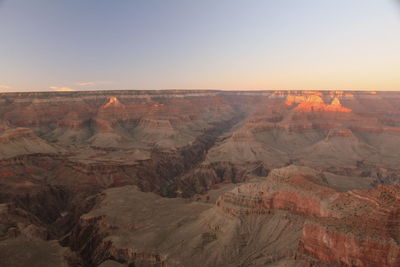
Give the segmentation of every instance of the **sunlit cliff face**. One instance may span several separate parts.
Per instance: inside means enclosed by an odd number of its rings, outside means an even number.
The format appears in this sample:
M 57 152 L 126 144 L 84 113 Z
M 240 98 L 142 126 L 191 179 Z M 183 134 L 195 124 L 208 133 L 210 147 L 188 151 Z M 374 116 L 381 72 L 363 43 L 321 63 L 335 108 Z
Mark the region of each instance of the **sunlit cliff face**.
M 289 106 L 296 104 L 298 104 L 294 110 L 300 111 L 307 112 L 317 111 L 336 112 L 351 112 L 352 110 L 348 108 L 343 107 L 338 97 L 335 96 L 330 104 L 326 104 L 324 100 L 321 97 L 321 92 L 316 92 L 313 94 L 309 93 L 301 95 L 291 95 L 289 94 L 286 98 L 285 104 Z M 341 96 L 341 94 L 338 95 Z M 350 97 L 352 96 L 347 96 Z
M 121 104 L 118 99 L 117 97 L 113 96 L 111 97 L 110 97 L 109 101 L 104 105 L 105 109 L 107 107 L 113 106 L 117 106 L 121 105 Z

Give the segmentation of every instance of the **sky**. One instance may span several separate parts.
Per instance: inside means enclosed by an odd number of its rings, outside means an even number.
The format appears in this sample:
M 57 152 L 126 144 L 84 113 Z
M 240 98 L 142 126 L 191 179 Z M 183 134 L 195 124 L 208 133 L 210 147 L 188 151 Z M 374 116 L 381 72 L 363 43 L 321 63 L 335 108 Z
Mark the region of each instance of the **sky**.
M 29 91 L 52 91 L 122 89 L 201 89 L 248 90 L 400 90 L 400 2 L 395 0 L 134 0 L 0 0 L 0 92 Z

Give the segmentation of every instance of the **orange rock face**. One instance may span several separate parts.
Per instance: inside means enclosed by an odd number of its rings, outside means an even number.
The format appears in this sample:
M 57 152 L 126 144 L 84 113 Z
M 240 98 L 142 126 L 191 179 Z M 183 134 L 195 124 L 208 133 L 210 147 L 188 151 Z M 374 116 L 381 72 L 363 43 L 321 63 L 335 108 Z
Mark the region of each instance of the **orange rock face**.
M 364 238 L 357 237 L 352 234 L 331 229 L 327 225 L 311 223 L 307 222 L 304 227 L 303 234 L 299 246 L 299 250 L 320 260 L 327 263 L 339 264 L 346 266 L 398 266 L 400 263 L 400 246 L 393 240 L 381 238 L 377 239 Z
M 117 97 L 113 96 L 109 99 L 109 101 L 104 105 L 104 109 L 105 108 L 113 106 L 115 107 L 122 106 L 122 105 L 118 99 Z
M 342 106 L 341 102 L 340 102 L 339 98 L 352 99 L 354 95 L 340 91 L 332 91 L 329 95 L 332 99 L 331 104 L 326 104 L 322 97 L 322 93 L 317 91 L 308 91 L 296 92 L 295 90 L 294 94 L 288 93 L 285 103 L 287 106 L 291 106 L 297 104 L 295 110 L 299 111 L 308 112 L 316 111 L 339 112 L 351 112 L 352 110 L 348 108 Z
M 343 107 L 341 104 L 339 99 L 335 97 L 332 101 L 331 104 L 325 104 L 325 103 L 321 97 L 317 96 L 313 96 L 306 98 L 305 101 L 301 102 L 295 109 L 299 111 L 308 112 L 316 111 L 335 112 L 351 112 L 352 110 L 348 108 Z
M 274 170 L 264 182 L 243 185 L 221 196 L 216 204 L 223 210 L 235 216 L 251 214 L 268 214 L 280 209 L 305 216 L 307 217 L 299 243 L 299 252 L 313 257 L 322 262 L 347 266 L 400 266 L 400 186 L 380 186 L 371 190 L 356 190 L 345 192 L 338 192 L 333 189 L 323 185 L 325 178 L 306 169 L 291 167 L 278 170 Z
M 323 204 L 323 198 L 336 196 L 336 192 L 331 189 L 311 182 L 305 177 L 301 175 L 293 175 L 293 169 L 287 169 L 282 173 L 276 170 L 269 176 L 268 181 L 260 184 L 247 184 L 239 187 L 233 191 L 225 194 L 217 201 L 217 204 L 228 212 L 234 214 L 243 214 L 259 213 L 261 208 L 264 212 L 277 209 L 284 210 L 289 210 L 298 213 L 317 216 L 337 216 Z M 287 170 L 291 174 L 286 174 Z M 230 203 L 227 205 L 224 203 Z

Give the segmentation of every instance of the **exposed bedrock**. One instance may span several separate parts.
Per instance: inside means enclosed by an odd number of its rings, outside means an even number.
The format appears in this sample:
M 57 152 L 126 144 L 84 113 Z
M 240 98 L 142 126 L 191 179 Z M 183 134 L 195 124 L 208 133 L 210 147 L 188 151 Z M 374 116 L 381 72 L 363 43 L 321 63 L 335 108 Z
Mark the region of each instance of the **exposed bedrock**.
M 85 196 L 78 200 L 78 197 L 72 197 L 68 189 L 49 185 L 32 184 L 23 188 L 13 188 L 13 191 L 7 193 L 8 203 L 0 204 L 0 256 L 0 265 L 7 266 L 81 266 L 76 264 L 82 262 L 80 256 L 66 247 L 62 247 L 60 242 L 72 229 L 81 215 L 89 211 L 92 207 L 88 201 L 81 202 Z M 6 196 L 3 190 L 1 193 L 3 200 Z M 23 247 L 24 255 L 20 251 Z M 5 252 L 8 257 L 3 257 Z
M 93 266 L 109 260 L 136 266 L 230 266 L 251 265 L 260 266 L 281 261 L 293 262 L 297 247 L 296 240 L 300 237 L 303 221 L 300 216 L 288 214 L 284 212 L 262 217 L 248 217 L 238 218 L 222 211 L 211 203 L 195 202 L 177 198 L 162 198 L 152 193 L 141 192 L 131 186 L 127 186 L 108 190 L 98 196 L 98 200 L 92 211 L 82 216 L 71 234 L 71 248 L 88 259 L 87 266 Z
M 15 259 L 22 258 L 16 248 L 25 244 L 33 262 L 48 256 L 53 266 L 105 266 L 115 264 L 142 266 L 303 266 L 311 265 L 380 266 L 397 266 L 399 262 L 399 198 L 400 120 L 400 95 L 394 92 L 290 91 L 236 92 L 220 91 L 125 91 L 0 94 L 0 255 L 15 255 Z M 0 256 L 0 265 L 13 266 L 10 262 L 2 262 Z
M 313 223 L 305 223 L 302 235 L 299 245 L 299 250 L 304 253 L 327 263 L 336 264 L 347 266 L 397 266 L 400 262 L 400 244 L 391 239 L 386 240 L 361 237 L 357 236 L 350 232 L 340 231 L 323 224 Z
M 400 262 L 400 187 L 383 185 L 369 190 L 354 190 L 339 192 L 334 180 L 317 171 L 302 167 L 291 166 L 281 169 L 274 169 L 264 182 L 244 184 L 220 196 L 217 202 L 217 206 L 226 212 L 235 216 L 248 216 L 272 214 L 280 210 L 284 210 L 296 214 L 300 214 L 306 218 L 299 244 L 299 252 L 312 257 L 322 262 L 347 266 L 397 266 Z M 352 189 L 350 180 L 354 178 L 348 178 L 340 188 L 347 183 L 348 189 Z
M 196 194 L 203 194 L 214 187 L 213 185 L 224 183 L 236 183 L 243 182 L 251 176 L 263 176 L 268 175 L 269 169 L 265 168 L 261 162 L 242 164 L 227 162 L 214 162 L 212 163 L 202 164 L 191 170 L 177 179 L 177 186 L 179 195 L 185 197 L 190 197 Z
M 84 266 L 96 266 L 109 259 L 119 262 L 132 263 L 136 266 L 167 266 L 164 262 L 164 256 L 150 251 L 145 251 L 138 248 L 120 248 L 114 245 L 112 241 L 106 239 L 115 226 L 106 222 L 102 217 L 96 217 L 88 219 L 83 217 L 78 222 L 77 226 L 72 231 L 67 245 L 74 251 L 78 253 L 84 261 Z

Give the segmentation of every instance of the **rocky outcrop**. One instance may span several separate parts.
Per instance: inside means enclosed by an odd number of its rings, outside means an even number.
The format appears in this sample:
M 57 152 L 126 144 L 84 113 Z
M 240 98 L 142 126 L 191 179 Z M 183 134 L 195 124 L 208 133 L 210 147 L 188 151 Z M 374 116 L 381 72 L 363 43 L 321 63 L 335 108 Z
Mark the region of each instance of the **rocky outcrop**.
M 349 191 L 349 204 L 346 203 L 347 209 L 343 211 L 346 215 L 345 219 L 337 220 L 328 219 L 324 218 L 305 225 L 300 243 L 300 250 L 321 260 L 330 263 L 334 263 L 349 266 L 397 266 L 400 262 L 399 227 L 400 223 L 399 210 L 399 188 L 382 186 L 370 191 Z M 356 214 L 351 214 L 354 210 Z M 357 204 L 353 207 L 355 201 Z
M 336 264 L 347 266 L 397 266 L 400 262 L 400 247 L 398 243 L 392 239 L 386 240 L 382 238 L 377 239 L 373 239 L 362 237 L 357 237 L 350 232 L 338 231 L 328 226 L 315 223 L 306 223 L 304 227 L 302 237 L 299 246 L 300 251 L 320 260 L 327 263 Z
M 111 96 L 109 100 L 103 107 L 103 108 L 116 107 L 122 107 L 122 105 L 118 99 L 117 97 L 113 96 L 112 97 Z
M 261 183 L 250 183 L 238 187 L 220 197 L 217 202 L 217 206 L 234 215 L 247 214 L 269 213 L 273 210 L 289 210 L 292 212 L 316 216 L 326 216 L 337 217 L 338 215 L 326 207 L 325 199 L 335 198 L 336 192 L 333 190 L 308 180 L 306 176 L 313 176 L 314 179 L 318 179 L 318 183 L 324 183 L 324 178 L 319 173 L 307 168 L 303 168 L 293 166 L 282 169 L 275 169 L 270 172 L 266 181 Z
M 299 111 L 308 112 L 316 111 L 329 112 L 351 112 L 352 110 L 348 108 L 343 107 L 341 104 L 340 100 L 336 97 L 332 100 L 331 104 L 325 104 L 324 100 L 319 96 L 313 95 L 314 96 L 307 97 L 296 106 L 295 110 Z M 286 102 L 289 106 L 290 104 L 294 103 L 289 100 Z
M 261 265 L 294 259 L 296 244 L 295 240 L 299 238 L 302 222 L 301 217 L 274 215 L 251 219 L 243 217 L 243 221 L 229 215 L 214 207 L 212 203 L 194 202 L 178 198 L 172 199 L 161 198 L 151 193 L 143 193 L 130 186 L 107 190 L 99 196 L 95 208 L 89 213 L 83 215 L 72 233 L 71 240 L 73 249 L 90 261 L 86 264 L 98 264 L 112 260 L 125 264 L 144 266 L 214 266 Z
M 380 186 L 369 191 L 361 190 L 356 190 L 345 192 L 338 192 L 331 188 L 324 175 L 306 168 L 292 166 L 283 169 L 273 170 L 264 182 L 247 184 L 238 187 L 233 190 L 222 195 L 217 201 L 217 205 L 226 212 L 235 216 L 269 214 L 284 210 L 305 216 L 307 221 L 303 228 L 302 234 L 299 244 L 299 252 L 309 255 L 323 262 L 348 266 L 397 266 L 400 262 L 400 234 L 399 230 L 400 222 L 400 186 Z
M 0 153 L 0 158 L 8 158 L 13 157 L 19 155 L 41 153 L 55 153 L 59 152 L 59 150 L 34 134 L 32 130 L 28 128 L 16 128 L 14 129 L 8 129 L 0 134 L 0 144 L 1 148 Z

